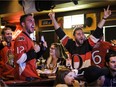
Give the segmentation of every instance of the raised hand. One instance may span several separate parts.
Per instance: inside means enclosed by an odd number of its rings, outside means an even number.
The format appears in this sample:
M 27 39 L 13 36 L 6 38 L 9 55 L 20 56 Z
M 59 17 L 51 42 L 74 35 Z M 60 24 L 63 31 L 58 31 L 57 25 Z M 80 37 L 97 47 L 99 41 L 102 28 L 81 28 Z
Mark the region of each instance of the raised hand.
M 55 18 L 55 14 L 52 10 L 48 15 L 49 16 L 51 20 Z
M 55 14 L 52 10 L 48 15 L 52 21 L 54 25 L 54 28 L 57 29 L 60 27 L 56 19 L 55 18 Z
M 107 18 L 111 15 L 111 10 L 109 10 L 109 7 L 111 6 L 108 5 L 107 9 L 104 9 L 104 16 L 102 17 Z
M 34 47 L 34 49 L 36 53 L 40 51 L 40 46 L 37 44 L 35 44 Z

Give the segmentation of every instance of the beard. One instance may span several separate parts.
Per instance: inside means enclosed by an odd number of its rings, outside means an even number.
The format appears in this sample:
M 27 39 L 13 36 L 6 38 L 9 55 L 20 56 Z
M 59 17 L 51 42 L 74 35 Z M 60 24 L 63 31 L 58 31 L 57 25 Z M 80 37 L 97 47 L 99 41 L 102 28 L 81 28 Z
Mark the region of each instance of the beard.
M 76 43 L 80 46 L 84 43 L 85 39 L 76 40 L 78 39 L 74 40 L 76 41 Z
M 12 37 L 8 37 L 4 39 L 6 40 L 5 41 L 8 43 L 10 43 L 12 41 Z
M 30 34 L 34 32 L 33 30 L 28 30 L 27 32 Z
M 116 72 L 116 66 L 112 67 L 114 68 L 110 68 L 111 71 Z
M 30 34 L 34 32 L 34 27 L 33 29 L 30 25 L 30 27 L 26 27 L 26 30 L 28 34 Z

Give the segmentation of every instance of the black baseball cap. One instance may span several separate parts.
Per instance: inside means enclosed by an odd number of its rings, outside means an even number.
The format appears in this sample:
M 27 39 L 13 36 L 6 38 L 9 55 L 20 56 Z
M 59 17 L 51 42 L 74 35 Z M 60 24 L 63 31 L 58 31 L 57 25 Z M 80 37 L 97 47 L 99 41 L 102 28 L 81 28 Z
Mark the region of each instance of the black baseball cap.
M 91 66 L 87 67 L 84 71 L 84 77 L 86 80 L 86 82 L 90 83 L 95 81 L 101 76 L 109 74 L 108 73 L 108 69 L 106 68 L 101 68 L 97 66 Z

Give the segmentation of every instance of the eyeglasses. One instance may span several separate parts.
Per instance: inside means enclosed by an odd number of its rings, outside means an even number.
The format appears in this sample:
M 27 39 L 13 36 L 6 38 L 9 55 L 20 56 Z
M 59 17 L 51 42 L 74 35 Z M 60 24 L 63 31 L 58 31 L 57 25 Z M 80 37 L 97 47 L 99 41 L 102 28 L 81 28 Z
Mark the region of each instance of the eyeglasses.
M 50 47 L 50 49 L 54 50 L 56 48 Z

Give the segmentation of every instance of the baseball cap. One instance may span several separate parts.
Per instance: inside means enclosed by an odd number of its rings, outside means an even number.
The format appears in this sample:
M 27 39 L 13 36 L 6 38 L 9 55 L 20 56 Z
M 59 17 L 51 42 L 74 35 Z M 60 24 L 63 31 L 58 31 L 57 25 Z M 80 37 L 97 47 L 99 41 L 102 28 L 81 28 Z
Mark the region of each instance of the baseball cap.
M 87 67 L 84 71 L 84 77 L 86 80 L 86 82 L 90 83 L 95 81 L 101 76 L 109 74 L 108 73 L 108 69 L 104 68 L 101 68 L 97 66 L 91 66 Z

